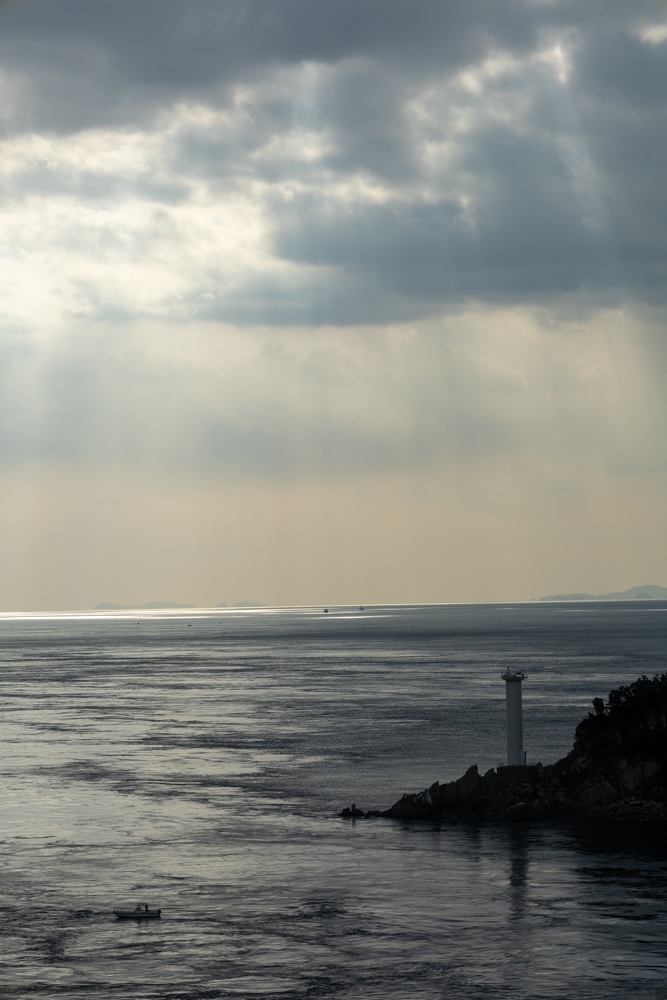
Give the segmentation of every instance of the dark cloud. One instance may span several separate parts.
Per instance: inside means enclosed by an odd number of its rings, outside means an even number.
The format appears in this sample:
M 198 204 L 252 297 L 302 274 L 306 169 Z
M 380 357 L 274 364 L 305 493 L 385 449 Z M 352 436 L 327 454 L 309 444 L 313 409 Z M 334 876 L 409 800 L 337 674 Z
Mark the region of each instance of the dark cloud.
M 594 177 L 581 176 L 583 168 L 560 143 L 561 137 L 494 126 L 476 131 L 461 147 L 457 173 L 464 178 L 464 200 L 443 197 L 436 187 L 426 199 L 394 197 L 381 204 L 365 201 L 344 204 L 326 192 L 311 191 L 271 205 L 276 256 L 301 267 L 299 289 L 276 288 L 275 277 L 250 279 L 242 296 L 237 292 L 218 304 L 217 315 L 253 321 L 287 321 L 286 308 L 295 322 L 383 322 L 431 313 L 448 304 L 470 300 L 495 302 L 524 301 L 577 292 L 594 292 L 601 303 L 635 294 L 661 297 L 667 275 L 667 244 L 664 240 L 667 204 L 657 168 L 647 176 L 646 162 L 621 171 L 618 162 L 598 156 Z M 632 172 L 644 174 L 645 185 L 633 184 Z M 649 133 L 645 138 L 655 145 L 664 141 Z M 243 297 L 251 309 L 238 309 Z M 301 304 L 300 315 L 294 308 L 295 301 Z
M 667 90 L 667 61 L 664 44 L 646 44 L 637 35 L 616 27 L 609 31 L 602 22 L 597 30 L 586 33 L 581 39 L 576 62 L 574 84 L 579 92 L 589 98 L 595 97 L 604 103 L 612 102 L 618 107 L 619 102 L 628 110 L 643 112 L 653 108 L 663 107 Z M 656 4 L 652 11 L 667 18 L 667 4 L 660 9 Z
M 521 54 L 534 48 L 544 31 L 572 23 L 577 26 L 597 16 L 607 25 L 640 17 L 647 4 L 634 4 L 632 13 L 612 0 L 581 5 L 510 0 L 409 0 L 338 0 L 320 5 L 307 0 L 119 0 L 19 0 L 4 9 L 0 50 L 5 70 L 16 74 L 30 100 L 15 107 L 14 126 L 70 130 L 103 124 L 142 121 L 171 101 L 196 94 L 219 95 L 219 89 L 265 71 L 270 66 L 318 62 L 332 64 L 348 59 L 365 58 L 376 61 L 407 78 L 454 72 L 496 50 Z
M 641 32 L 667 11 L 653 2 L 502 0 L 340 0 L 324 4 L 298 0 L 24 0 L 4 8 L 0 43 L 5 79 L 5 128 L 54 135 L 105 126 L 155 137 L 153 160 L 130 169 L 55 162 L 34 154 L 5 182 L 4 202 L 41 195 L 110 205 L 128 199 L 172 206 L 187 204 L 197 183 L 203 184 L 212 202 L 235 191 L 261 212 L 277 267 L 247 266 L 241 276 L 224 277 L 229 260 L 208 261 L 183 301 L 200 318 L 283 324 L 384 322 L 427 315 L 467 300 L 513 302 L 579 293 L 597 295 L 601 305 L 627 296 L 659 301 L 667 284 L 667 199 L 663 179 L 667 129 L 667 45 L 642 41 Z M 168 125 L 182 100 L 211 112 Z
M 236 77 L 243 67 L 262 65 L 271 60 L 287 63 L 310 61 L 332 62 L 362 54 L 411 62 L 415 60 L 461 65 L 481 55 L 491 40 L 502 47 L 524 48 L 532 44 L 541 19 L 530 15 L 531 5 L 481 0 L 444 4 L 431 0 L 339 0 L 318 6 L 307 0 L 192 0 L 186 5 L 177 0 L 70 0 L 53 4 L 52 0 L 23 0 L 4 12 L 3 43 L 20 64 L 33 51 L 51 59 L 63 73 L 67 68 L 61 58 L 64 51 L 98 51 L 101 68 L 112 65 L 132 80 L 158 86 L 194 87 Z

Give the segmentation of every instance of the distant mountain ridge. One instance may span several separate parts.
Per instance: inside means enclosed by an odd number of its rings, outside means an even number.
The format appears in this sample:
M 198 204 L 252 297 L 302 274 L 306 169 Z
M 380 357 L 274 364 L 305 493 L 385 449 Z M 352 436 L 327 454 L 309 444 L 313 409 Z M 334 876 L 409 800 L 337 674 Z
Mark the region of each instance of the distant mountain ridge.
M 637 586 L 622 592 L 613 592 L 602 595 L 593 595 L 585 593 L 558 594 L 540 597 L 537 601 L 613 601 L 636 600 L 662 600 L 667 599 L 667 588 L 654 585 Z

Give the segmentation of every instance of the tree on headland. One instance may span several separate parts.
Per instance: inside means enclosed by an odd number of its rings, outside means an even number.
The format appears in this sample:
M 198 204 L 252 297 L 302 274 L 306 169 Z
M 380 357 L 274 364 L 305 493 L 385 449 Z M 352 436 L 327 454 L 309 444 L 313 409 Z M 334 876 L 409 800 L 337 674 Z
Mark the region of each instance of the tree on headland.
M 593 700 L 594 711 L 578 724 L 575 734 L 575 751 L 585 751 L 589 756 L 598 757 L 610 753 L 614 754 L 623 753 L 631 759 L 648 756 L 657 761 L 664 769 L 667 765 L 667 672 L 650 678 L 644 674 L 629 685 L 612 690 L 606 703 L 600 697 Z

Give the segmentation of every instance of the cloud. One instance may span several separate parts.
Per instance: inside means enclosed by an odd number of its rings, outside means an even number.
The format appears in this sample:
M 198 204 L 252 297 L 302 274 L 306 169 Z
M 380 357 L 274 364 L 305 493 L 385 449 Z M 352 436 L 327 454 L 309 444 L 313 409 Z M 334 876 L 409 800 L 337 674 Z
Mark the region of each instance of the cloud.
M 245 79 L 270 65 L 296 65 L 307 62 L 330 64 L 359 55 L 395 63 L 411 75 L 425 65 L 459 65 L 479 56 L 489 44 L 519 48 L 531 44 L 537 25 L 528 5 L 524 10 L 513 4 L 482 0 L 444 5 L 431 0 L 417 0 L 409 5 L 399 0 L 342 0 L 317 8 L 306 0 L 193 0 L 185 6 L 176 0 L 119 0 L 111 7 L 102 0 L 70 0 L 56 7 L 47 0 L 27 0 L 9 7 L 3 18 L 3 66 L 30 85 L 32 123 L 42 128 L 48 115 L 51 128 L 67 130 L 125 121 L 144 121 L 143 116 L 178 95 L 191 97 Z M 89 86 L 79 86 L 84 77 Z
M 53 312 L 53 285 L 66 308 L 105 321 L 187 316 L 230 323 L 323 324 L 393 323 L 437 314 L 470 301 L 520 304 L 578 295 L 607 306 L 627 300 L 662 302 L 664 294 L 667 199 L 663 186 L 665 67 L 653 5 L 542 3 L 335 3 L 322 9 L 298 0 L 221 3 L 141 0 L 109 6 L 96 0 L 58 4 L 27 0 L 4 9 L 2 39 L 5 106 L 3 221 L 5 231 L 21 233 L 20 246 L 8 239 L 7 254 L 50 262 L 31 277 L 34 298 Z M 6 305 L 6 323 L 21 322 Z

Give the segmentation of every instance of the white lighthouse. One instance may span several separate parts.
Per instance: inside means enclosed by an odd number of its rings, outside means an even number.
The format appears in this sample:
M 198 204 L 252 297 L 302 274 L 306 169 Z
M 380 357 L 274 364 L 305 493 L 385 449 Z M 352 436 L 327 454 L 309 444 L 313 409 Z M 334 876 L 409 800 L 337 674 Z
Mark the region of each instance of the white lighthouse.
M 526 759 L 526 753 L 523 748 L 522 715 L 522 690 L 521 683 L 526 675 L 522 672 L 509 669 L 501 674 L 502 679 L 506 682 L 507 736 L 507 766 L 511 767 L 525 765 Z

